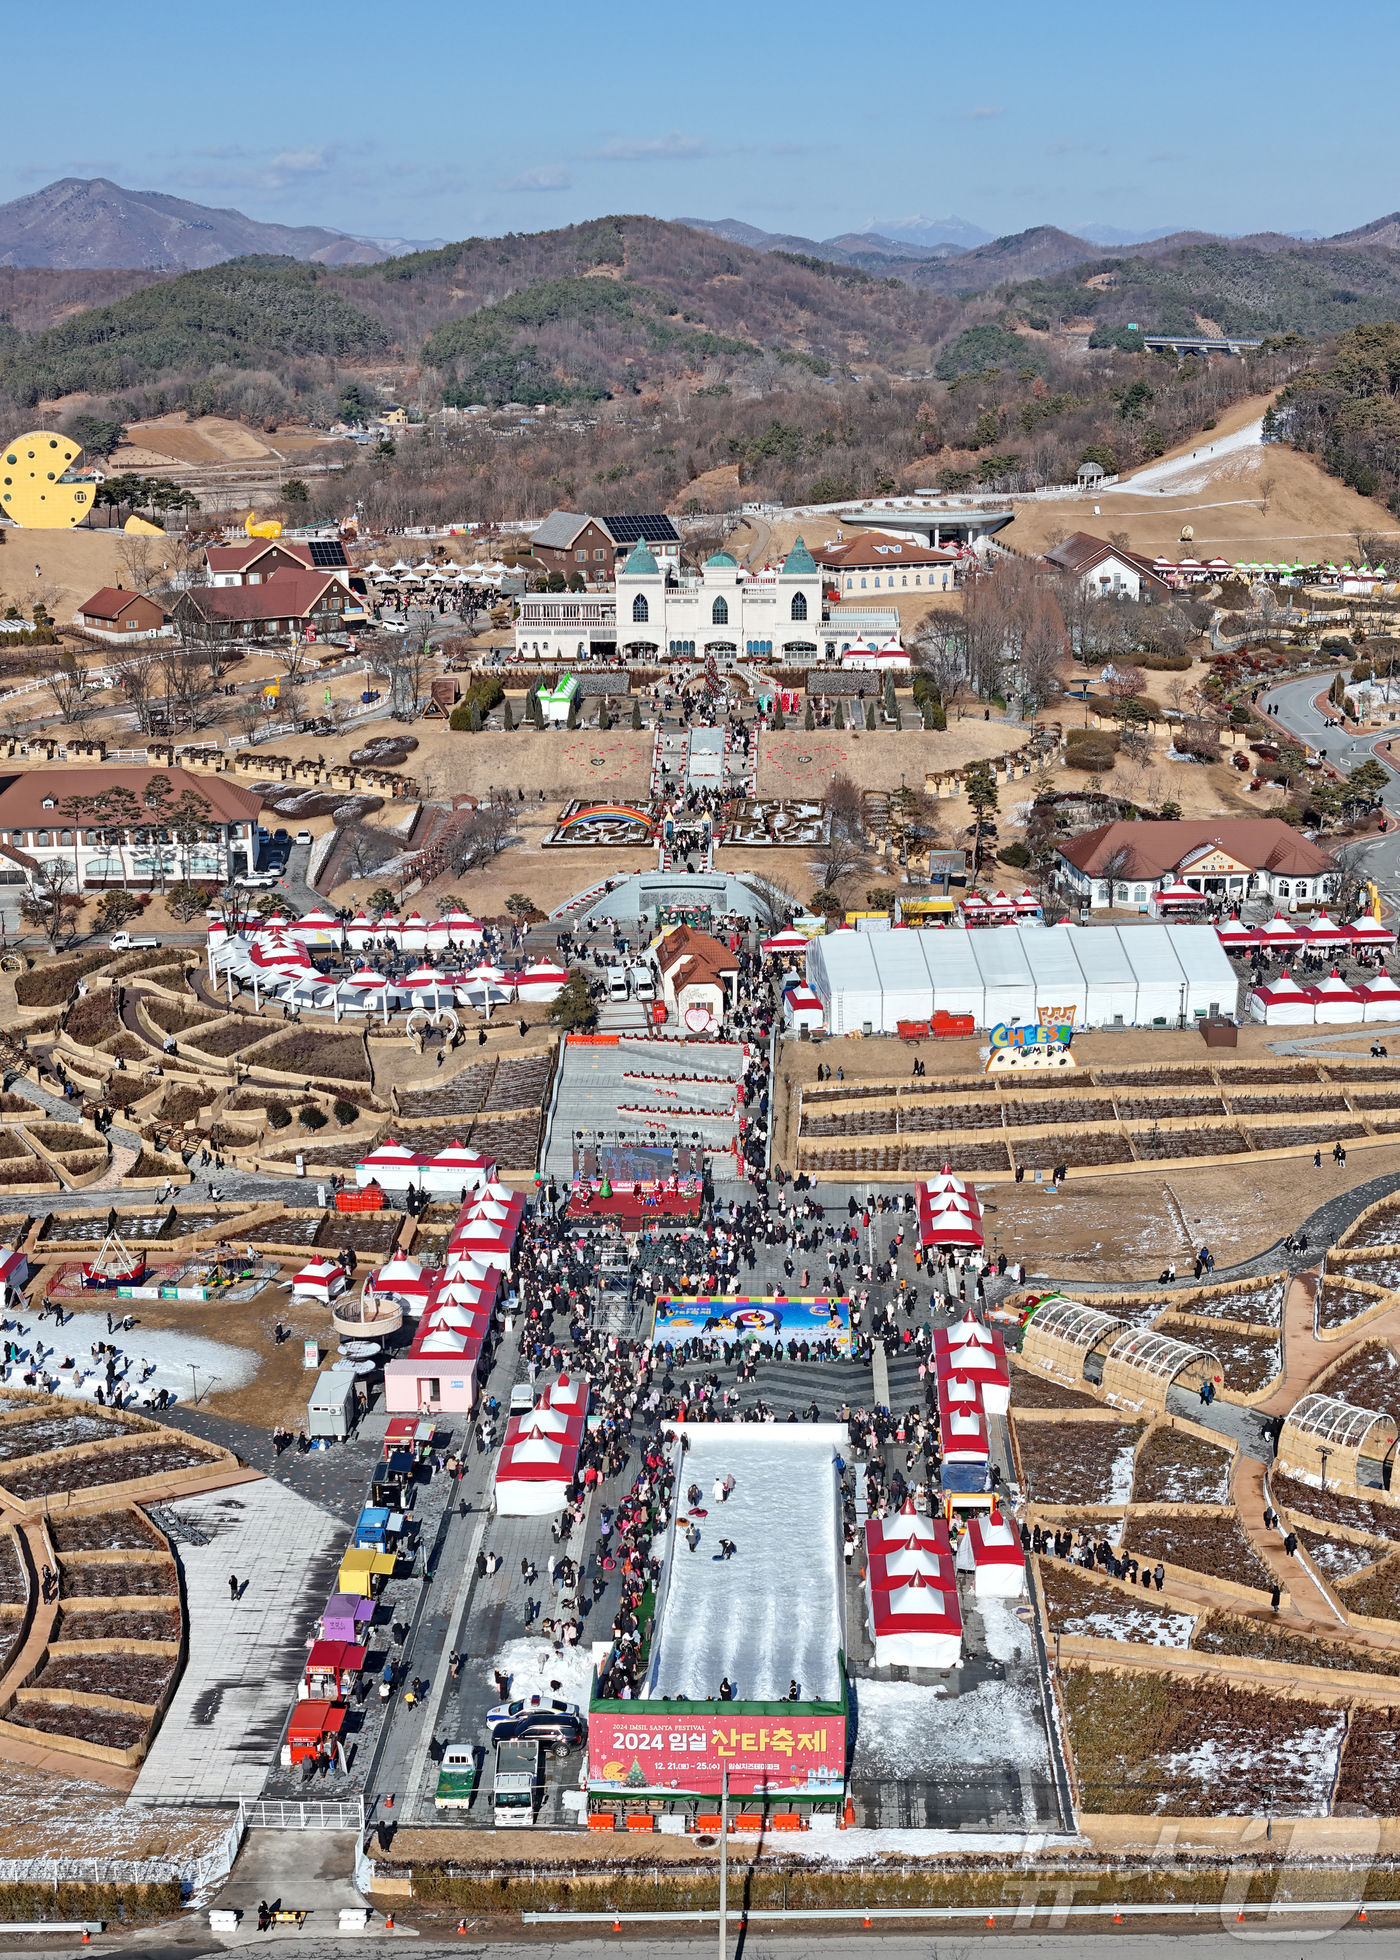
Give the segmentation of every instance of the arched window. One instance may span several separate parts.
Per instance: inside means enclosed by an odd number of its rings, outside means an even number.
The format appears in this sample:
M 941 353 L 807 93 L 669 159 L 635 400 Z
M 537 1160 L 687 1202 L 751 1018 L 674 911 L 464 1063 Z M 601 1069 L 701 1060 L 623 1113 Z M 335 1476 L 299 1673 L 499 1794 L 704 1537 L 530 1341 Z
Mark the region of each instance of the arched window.
M 721 596 L 714 600 L 712 610 L 712 624 L 719 626 L 726 626 L 729 622 L 729 615 L 727 601 Z
M 794 594 L 791 605 L 791 619 L 795 621 L 807 620 L 808 614 L 808 608 L 805 594 L 800 591 Z
M 72 834 L 69 830 L 65 830 L 60 833 L 59 841 L 63 846 L 71 846 L 73 841 Z
M 639 593 L 634 596 L 632 611 L 633 623 L 645 623 L 649 621 L 649 611 L 648 600 L 644 594 Z

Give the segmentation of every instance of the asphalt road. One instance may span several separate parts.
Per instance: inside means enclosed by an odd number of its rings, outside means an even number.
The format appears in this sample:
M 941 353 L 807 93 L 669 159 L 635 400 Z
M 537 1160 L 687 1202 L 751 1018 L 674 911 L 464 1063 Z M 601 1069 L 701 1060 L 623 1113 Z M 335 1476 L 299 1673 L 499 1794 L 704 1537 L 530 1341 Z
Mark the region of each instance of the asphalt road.
M 1323 690 L 1321 679 L 1316 675 L 1265 690 L 1260 704 L 1273 710 L 1276 720 L 1346 774 L 1371 756 L 1385 767 L 1391 779 L 1381 798 L 1392 826 L 1387 833 L 1363 844 L 1358 852 L 1364 875 L 1375 879 L 1390 910 L 1400 910 L 1400 772 L 1379 745 L 1400 734 L 1400 702 L 1396 721 L 1376 731 L 1353 736 L 1339 727 L 1329 727 L 1313 703 Z

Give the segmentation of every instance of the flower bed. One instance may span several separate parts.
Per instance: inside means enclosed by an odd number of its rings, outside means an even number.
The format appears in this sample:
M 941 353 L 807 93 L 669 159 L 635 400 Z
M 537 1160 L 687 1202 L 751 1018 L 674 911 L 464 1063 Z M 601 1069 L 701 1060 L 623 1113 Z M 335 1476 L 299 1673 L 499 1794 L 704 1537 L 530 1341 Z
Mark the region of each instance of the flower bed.
M 1269 1489 L 1273 1506 L 1280 1511 L 1295 1511 L 1315 1519 L 1400 1543 L 1400 1508 L 1382 1502 L 1351 1496 L 1331 1490 L 1322 1490 L 1284 1473 L 1276 1467 L 1269 1472 Z
M 1236 1291 L 1201 1297 L 1190 1295 L 1177 1296 L 1171 1304 L 1179 1311 L 1191 1315 L 1253 1323 L 1266 1327 L 1281 1326 L 1283 1305 L 1288 1281 L 1286 1276 L 1279 1276 Z
M 1400 1673 L 1400 1653 L 1385 1653 L 1360 1645 L 1318 1639 L 1251 1617 L 1212 1611 L 1199 1620 L 1191 1646 L 1198 1651 L 1229 1656 L 1253 1658 L 1285 1666 L 1305 1666 L 1394 1676 Z
M 252 1016 L 240 1016 L 202 1031 L 192 1045 L 211 1058 L 224 1059 L 267 1039 L 269 1023 Z
M 1133 1149 L 1125 1136 L 1113 1131 L 1087 1131 L 1076 1135 L 1033 1138 L 1017 1137 L 1013 1144 L 1017 1166 L 1029 1169 L 1047 1169 L 1062 1164 L 1071 1169 L 1133 1161 Z M 959 1170 L 965 1168 L 967 1153 L 959 1149 L 958 1154 Z
M 178 1597 L 176 1570 L 167 1559 L 127 1563 L 106 1560 L 68 1564 L 61 1561 L 61 1587 L 64 1598 Z
M 1228 1117 L 1229 1112 L 1220 1096 L 1170 1096 L 1156 1099 L 1143 1098 L 1135 1099 L 1123 1097 L 1115 1098 L 1116 1109 L 1120 1120 L 1162 1121 L 1172 1119 L 1207 1117 L 1219 1119 Z
M 64 1023 L 65 1031 L 74 1042 L 91 1047 L 121 1032 L 122 1026 L 108 991 L 104 989 L 90 992 L 77 1000 L 69 1011 Z
M 1400 1554 L 1392 1554 L 1353 1579 L 1339 1582 L 1334 1590 L 1347 1612 L 1380 1619 L 1400 1621 Z
M 96 1141 L 95 1134 L 76 1121 L 69 1123 L 58 1121 L 29 1121 L 24 1125 L 26 1134 L 48 1151 L 59 1154 L 79 1149 Z
M 3 1482 L 17 1499 L 28 1500 L 50 1492 L 82 1490 L 213 1465 L 216 1459 L 194 1445 L 172 1440 L 139 1444 L 127 1449 L 47 1463 Z
M 1383 1206 L 1360 1219 L 1349 1231 L 1343 1234 L 1340 1244 L 1347 1249 L 1363 1249 L 1375 1246 L 1400 1244 L 1400 1200 Z
M 1261 1063 L 1221 1068 L 1221 1082 L 1228 1094 L 1238 1085 L 1315 1083 L 1322 1079 L 1316 1066 L 1310 1063 L 1269 1065 Z
M 1348 1114 L 1346 1099 L 1340 1092 L 1330 1094 L 1324 1093 L 1306 1096 L 1281 1094 L 1231 1094 L 1231 1103 L 1236 1114 L 1253 1116 L 1295 1113 L 1304 1115 L 1315 1114 L 1320 1115 L 1334 1111 L 1344 1115 Z
M 1326 1579 L 1333 1584 L 1362 1572 L 1384 1555 L 1385 1545 L 1362 1545 L 1350 1540 L 1335 1538 L 1304 1527 L 1297 1527 L 1297 1534 L 1302 1545 Z
M 1302 1123 L 1287 1125 L 1262 1125 L 1256 1122 L 1251 1124 L 1250 1134 L 1254 1149 L 1261 1150 L 1306 1147 L 1329 1150 L 1334 1143 L 1360 1137 L 1366 1134 L 1365 1124 L 1357 1120 L 1344 1118 L 1325 1125 Z
M 1102 1406 L 1092 1394 L 1039 1376 L 1013 1361 L 1010 1367 L 1010 1409 L 1090 1409 Z
M 1250 1147 L 1238 1129 L 1203 1128 L 1198 1130 L 1144 1132 L 1134 1133 L 1134 1143 L 1138 1157 L 1146 1161 L 1165 1159 L 1242 1154 Z
M 71 1517 L 58 1516 L 50 1521 L 49 1530 L 56 1551 L 60 1554 L 75 1552 L 131 1550 L 164 1550 L 163 1540 L 154 1526 L 136 1510 L 123 1509 Z
M 1400 1415 L 1400 1359 L 1388 1342 L 1363 1340 L 1348 1351 L 1339 1364 L 1313 1385 L 1318 1392 L 1341 1400 L 1363 1409 Z
M 150 1727 L 149 1719 L 141 1715 L 89 1706 L 21 1700 L 3 1717 L 8 1722 L 51 1735 L 64 1736 L 118 1750 L 132 1750 L 145 1739 Z
M 329 1212 L 320 1219 L 312 1243 L 313 1247 L 326 1250 L 345 1248 L 373 1257 L 387 1257 L 396 1242 L 403 1223 L 401 1215 L 393 1211 L 376 1214 L 345 1214 Z
M 1061 1634 L 1117 1640 L 1163 1648 L 1185 1649 L 1189 1644 L 1194 1618 L 1150 1603 L 1150 1596 L 1144 1591 L 1141 1601 L 1112 1587 L 1096 1584 L 1082 1577 L 1072 1565 L 1059 1560 L 1043 1559 L 1037 1568 L 1050 1630 Z
M 898 1114 L 898 1128 L 905 1134 L 942 1133 L 1002 1128 L 1001 1106 L 993 1101 L 969 1098 L 961 1103 L 901 1108 Z M 844 1134 L 847 1126 L 843 1117 L 809 1119 L 804 1113 L 803 1134 Z
M 959 1146 L 957 1154 L 958 1171 L 962 1174 L 1010 1170 L 1010 1161 L 1005 1143 L 988 1143 Z M 941 1170 L 946 1155 L 935 1146 L 916 1146 L 907 1147 L 903 1156 L 903 1166 L 910 1175 L 931 1174 Z M 831 1168 L 844 1168 L 844 1160 L 864 1153 L 840 1152 L 822 1152 L 809 1155 L 803 1151 L 803 1168 L 824 1168 L 824 1159 L 828 1157 L 843 1160 Z M 894 1168 L 900 1167 L 898 1158 Z
M 0 1426 L 0 1464 L 84 1443 L 115 1438 L 136 1431 L 137 1425 L 116 1415 L 105 1417 L 78 1412 L 57 1411 L 50 1414 Z
M 1112 1120 L 1114 1115 L 1113 1104 L 1107 1100 L 1081 1100 L 1065 1097 L 1048 1106 L 1039 1100 L 1027 1102 L 1008 1100 L 1001 1105 L 1006 1124 L 1011 1127 L 1019 1127 L 1052 1124 L 1087 1124 Z
M 42 1166 L 37 1165 L 32 1155 L 14 1132 L 7 1129 L 0 1129 L 0 1160 L 21 1160 L 35 1167 L 36 1171 L 42 1172 Z
M 1158 1561 L 1268 1593 L 1275 1582 L 1274 1574 L 1250 1543 L 1237 1516 L 1233 1512 L 1185 1513 L 1164 1510 L 1130 1517 L 1125 1528 L 1121 1548 L 1148 1562 Z
M 0 1535 L 0 1603 L 11 1605 L 23 1605 L 28 1599 L 29 1585 L 27 1572 L 23 1564 L 13 1535 L 7 1531 Z
M 215 1102 L 217 1091 L 212 1087 L 184 1082 L 171 1082 L 163 1095 L 156 1114 L 156 1120 L 179 1127 L 196 1121 L 202 1109 Z
M 199 1028 L 212 1025 L 224 1018 L 222 1014 L 195 1004 L 152 996 L 144 1001 L 144 1011 L 148 1019 L 164 1034 L 178 1036 Z
M 96 1609 L 77 1611 L 61 1610 L 54 1639 L 65 1642 L 106 1640 L 178 1642 L 181 1636 L 181 1620 L 178 1606 L 153 1605 L 143 1609 Z
M 1283 1372 L 1282 1351 L 1279 1336 L 1270 1333 L 1250 1334 L 1221 1330 L 1204 1334 L 1188 1322 L 1166 1314 L 1156 1324 L 1157 1330 L 1194 1346 L 1205 1342 L 1221 1363 L 1225 1384 L 1231 1392 L 1242 1395 L 1256 1394 Z
M 1128 1501 L 1133 1471 L 1133 1454 L 1146 1428 L 1145 1422 L 1115 1421 L 1076 1422 L 1014 1421 L 1017 1444 L 1031 1501 L 1048 1505 L 1122 1505 Z
M 339 1170 L 353 1169 L 367 1153 L 369 1146 L 366 1142 L 350 1145 L 321 1144 L 314 1135 L 308 1134 L 296 1146 L 259 1153 L 269 1163 L 294 1165 L 299 1154 L 308 1163 Z
M 78 980 L 106 963 L 109 954 L 104 950 L 57 962 L 42 962 L 18 976 L 15 985 L 17 1004 L 22 1007 L 43 1008 L 61 1006 Z
M 1229 1497 L 1230 1453 L 1195 1436 L 1191 1432 L 1163 1426 L 1147 1437 L 1137 1455 L 1132 1488 L 1132 1503 L 1228 1503 Z
M 1318 1290 L 1317 1311 L 1317 1323 L 1319 1331 L 1345 1327 L 1358 1317 L 1379 1304 L 1378 1297 L 1364 1292 L 1340 1279 L 1328 1276 L 1323 1279 Z
M 175 1666 L 173 1658 L 128 1654 L 84 1654 L 53 1657 L 29 1686 L 36 1688 L 86 1694 L 99 1694 L 148 1706 L 157 1706 L 169 1685 Z
M 136 1160 L 124 1175 L 127 1180 L 167 1178 L 177 1182 L 186 1179 L 186 1169 L 180 1158 L 149 1150 L 143 1149 Z
M 247 1058 L 250 1066 L 266 1068 L 304 1078 L 313 1074 L 353 1082 L 369 1082 L 370 1068 L 363 1040 L 358 1036 L 337 1035 L 303 1028 L 269 1042 Z
M 1354 1258 L 1334 1255 L 1329 1260 L 1329 1268 L 1333 1277 L 1361 1281 L 1390 1290 L 1400 1289 L 1400 1256 L 1393 1254 L 1372 1254 Z M 1394 1223 L 1400 1227 L 1400 1217 Z
M 311 1247 L 315 1245 L 319 1234 L 326 1221 L 323 1214 L 306 1217 L 292 1217 L 284 1214 L 275 1216 L 238 1234 L 245 1242 L 255 1246 L 281 1244 Z
M 518 1171 L 535 1169 L 539 1152 L 543 1112 L 531 1116 L 512 1119 L 477 1118 L 473 1123 L 466 1141 L 472 1149 L 488 1157 L 504 1169 Z
M 1171 1816 L 1257 1816 L 1263 1787 L 1273 1788 L 1275 1810 L 1304 1815 L 1325 1815 L 1344 1723 L 1343 1712 L 1268 1694 L 1147 1674 L 1119 1674 L 1070 1666 L 1064 1678 L 1064 1694 L 1083 1807 L 1087 1812 Z
M 1333 1815 L 1359 1814 L 1390 1817 L 1400 1812 L 1400 1707 L 1381 1708 L 1356 1706 L 1349 1711 L 1347 1736 L 1341 1754 L 1340 1770 L 1333 1796 Z
M 477 1114 L 483 1106 L 490 1091 L 495 1065 L 488 1063 L 466 1067 L 450 1080 L 422 1088 L 399 1091 L 397 1100 L 402 1115 L 407 1118 L 470 1116 Z
M 1094 1069 L 1092 1078 L 1096 1086 L 1110 1088 L 1140 1088 L 1215 1087 L 1211 1071 L 1205 1066 L 1187 1067 L 1153 1067 L 1137 1069 Z

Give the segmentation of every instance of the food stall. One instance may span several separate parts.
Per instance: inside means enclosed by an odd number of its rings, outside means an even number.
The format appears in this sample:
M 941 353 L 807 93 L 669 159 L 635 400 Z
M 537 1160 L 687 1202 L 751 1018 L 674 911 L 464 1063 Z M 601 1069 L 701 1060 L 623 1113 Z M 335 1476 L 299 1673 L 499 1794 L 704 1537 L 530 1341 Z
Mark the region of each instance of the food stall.
M 341 1560 L 337 1582 L 339 1594 L 357 1594 L 368 1600 L 375 1598 L 382 1589 L 384 1581 L 395 1573 L 397 1563 L 396 1554 L 357 1546 L 346 1551 Z
M 355 1685 L 366 1663 L 367 1649 L 357 1643 L 322 1639 L 314 1642 L 308 1654 L 297 1696 L 303 1700 L 345 1701 Z
M 344 1767 L 340 1736 L 346 1722 L 348 1711 L 344 1706 L 330 1701 L 305 1699 L 298 1701 L 291 1716 L 281 1754 L 282 1766 L 290 1767 L 328 1755 L 338 1758 Z

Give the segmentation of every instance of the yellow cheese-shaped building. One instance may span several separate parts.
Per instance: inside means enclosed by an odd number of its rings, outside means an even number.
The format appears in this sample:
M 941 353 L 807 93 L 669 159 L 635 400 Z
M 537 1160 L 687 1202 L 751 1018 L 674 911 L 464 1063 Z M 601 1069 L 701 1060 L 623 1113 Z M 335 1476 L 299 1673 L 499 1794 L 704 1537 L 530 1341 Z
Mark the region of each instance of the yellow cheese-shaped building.
M 77 476 L 71 471 L 81 452 L 73 438 L 42 430 L 15 437 L 0 453 L 0 509 L 8 521 L 33 530 L 71 528 L 82 522 L 92 509 L 96 483 L 90 476 Z

